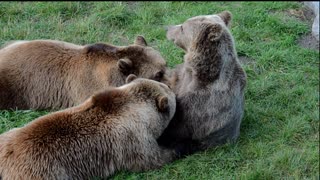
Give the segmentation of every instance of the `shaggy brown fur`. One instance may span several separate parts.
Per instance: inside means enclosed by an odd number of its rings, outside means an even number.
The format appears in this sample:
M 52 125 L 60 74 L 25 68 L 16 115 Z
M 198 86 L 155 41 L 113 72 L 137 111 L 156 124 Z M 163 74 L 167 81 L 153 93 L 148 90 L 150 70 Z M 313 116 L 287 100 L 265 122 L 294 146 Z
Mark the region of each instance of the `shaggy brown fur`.
M 190 147 L 190 151 L 202 150 L 237 139 L 240 131 L 240 125 L 244 110 L 244 91 L 246 83 L 246 74 L 239 63 L 236 52 L 233 38 L 227 26 L 230 24 L 231 16 L 231 12 L 225 11 L 216 15 L 198 16 L 188 19 L 184 24 L 169 27 L 167 33 L 167 38 L 174 41 L 175 44 L 185 50 L 184 63 L 173 70 L 171 77 L 171 85 L 177 97 L 177 108 L 175 116 L 162 136 L 159 140 L 162 144 L 169 146 L 178 142 L 183 143 L 187 142 L 185 148 Z
M 42 179 L 78 179 L 105 178 L 120 170 L 143 171 L 158 168 L 176 158 L 176 153 L 172 150 L 159 147 L 156 141 L 168 124 L 175 112 L 176 103 L 174 93 L 164 84 L 152 80 L 137 78 L 127 77 L 130 83 L 117 88 L 113 88 L 94 95 L 79 106 L 60 111 L 38 118 L 21 128 L 17 128 L 0 135 L 0 177 L 7 180 L 14 179 L 31 179 L 35 180 Z
M 80 46 L 73 44 L 59 41 L 47 40 L 19 41 L 11 43 L 0 50 L 0 109 L 18 108 L 19 109 L 57 109 L 70 107 L 81 103 L 95 92 L 110 86 L 117 87 L 125 83 L 125 78 L 130 74 L 134 74 L 138 76 L 159 81 L 164 80 L 164 74 L 166 67 L 166 63 L 159 52 L 150 47 L 148 47 L 145 40 L 142 36 L 138 36 L 135 41 L 134 45 L 124 46 L 116 46 L 102 43 L 98 43 L 84 46 Z

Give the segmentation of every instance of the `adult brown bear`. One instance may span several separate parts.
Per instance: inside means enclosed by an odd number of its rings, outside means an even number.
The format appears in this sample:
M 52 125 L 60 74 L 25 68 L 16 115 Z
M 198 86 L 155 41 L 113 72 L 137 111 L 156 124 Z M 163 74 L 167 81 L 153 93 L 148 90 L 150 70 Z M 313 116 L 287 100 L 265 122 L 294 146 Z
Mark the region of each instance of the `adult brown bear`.
M 238 138 L 240 131 L 240 126 L 244 111 L 244 93 L 246 82 L 246 74 L 238 60 L 233 37 L 228 28 L 231 20 L 231 12 L 225 11 L 215 15 L 207 15 L 197 16 L 189 19 L 182 24 L 169 27 L 167 33 L 167 38 L 172 41 L 186 52 L 184 59 L 184 63 L 176 67 L 171 74 L 171 85 L 177 97 L 177 108 L 175 116 L 159 140 L 160 143 L 169 146 L 173 145 L 177 143 L 181 144 L 185 143 L 185 148 L 190 147 L 190 152 L 201 150 L 228 142 L 233 142 Z
M 130 74 L 134 74 L 140 77 L 161 81 L 164 80 L 164 74 L 166 67 L 166 63 L 158 51 L 148 46 L 145 40 L 142 36 L 137 36 L 134 44 L 127 46 L 116 46 L 108 44 L 100 43 L 82 46 L 60 41 L 46 40 L 20 41 L 14 42 L 6 46 L 0 50 L 0 109 L 57 109 L 70 107 L 81 103 L 95 92 L 110 86 L 119 86 L 124 84 L 126 77 Z
M 20 128 L 13 129 L 0 135 L 0 175 L 4 180 L 19 179 L 45 179 L 82 179 L 105 178 L 120 170 L 137 171 L 142 171 L 159 168 L 175 159 L 177 155 L 176 151 L 160 147 L 156 140 L 167 126 L 175 113 L 176 102 L 174 93 L 165 84 L 152 80 L 139 78 L 135 79 L 135 76 L 131 75 L 126 79 L 131 83 L 115 88 L 110 88 L 94 95 L 80 105 L 40 117 Z

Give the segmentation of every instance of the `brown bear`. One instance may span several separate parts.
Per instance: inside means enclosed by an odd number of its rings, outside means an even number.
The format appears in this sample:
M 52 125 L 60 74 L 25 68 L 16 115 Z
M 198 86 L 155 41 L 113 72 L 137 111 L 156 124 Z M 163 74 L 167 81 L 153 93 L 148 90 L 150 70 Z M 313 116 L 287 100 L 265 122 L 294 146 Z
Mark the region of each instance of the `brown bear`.
M 238 60 L 233 37 L 228 27 L 232 16 L 228 10 L 215 15 L 203 15 L 194 17 L 189 19 L 182 24 L 168 27 L 167 34 L 167 38 L 174 41 L 174 43 L 185 51 L 184 63 L 176 67 L 171 73 L 170 81 L 177 98 L 177 107 L 175 116 L 159 140 L 159 143 L 166 146 L 172 146 L 178 143 L 186 143 L 184 148 L 189 148 L 190 154 L 194 151 L 202 150 L 229 142 L 233 142 L 238 138 L 240 130 L 240 125 L 244 111 L 244 92 L 246 84 L 246 74 Z
M 161 81 L 165 78 L 166 63 L 158 51 L 147 46 L 146 40 L 141 36 L 137 36 L 134 44 L 127 46 L 116 46 L 109 44 L 99 43 L 82 46 L 60 41 L 47 40 L 18 41 L 7 45 L 0 50 L 0 109 L 57 109 L 70 107 L 81 103 L 95 92 L 110 86 L 118 87 L 124 84 L 126 77 L 130 74 L 134 74 L 140 77 Z
M 119 87 L 109 88 L 92 96 L 80 105 L 46 115 L 32 121 L 23 127 L 14 129 L 0 135 L 0 176 L 4 179 L 82 179 L 105 178 L 120 170 L 129 171 L 144 171 L 158 168 L 175 159 L 177 155 L 175 150 L 167 149 L 159 146 L 156 140 L 169 123 L 175 112 L 176 103 L 173 91 L 165 84 L 149 79 L 137 78 L 134 74 L 127 77 L 128 84 Z

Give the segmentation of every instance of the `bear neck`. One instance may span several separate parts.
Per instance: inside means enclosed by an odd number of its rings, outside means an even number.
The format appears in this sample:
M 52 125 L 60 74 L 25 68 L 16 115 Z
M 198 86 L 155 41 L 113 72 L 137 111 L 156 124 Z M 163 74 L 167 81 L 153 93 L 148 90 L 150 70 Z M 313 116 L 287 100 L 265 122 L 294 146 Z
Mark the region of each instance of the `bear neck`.
M 193 44 L 193 45 L 188 51 L 185 57 L 186 61 L 185 62 L 185 66 L 193 67 L 191 68 L 195 71 L 195 75 L 198 80 L 199 84 L 205 85 L 210 84 L 220 79 L 220 78 L 225 79 L 223 74 L 227 74 L 226 70 L 230 69 L 230 64 L 231 66 L 232 59 L 236 58 L 235 53 L 236 53 L 234 47 L 233 40 L 228 33 L 224 33 L 219 40 L 215 41 L 211 41 L 208 39 L 198 40 L 198 42 Z
M 110 69 L 110 73 L 109 74 L 110 78 L 108 80 L 108 86 L 106 87 L 110 86 L 119 87 L 125 84 L 125 80 L 127 76 L 121 72 L 120 72 L 116 63 L 115 63 L 113 68 Z

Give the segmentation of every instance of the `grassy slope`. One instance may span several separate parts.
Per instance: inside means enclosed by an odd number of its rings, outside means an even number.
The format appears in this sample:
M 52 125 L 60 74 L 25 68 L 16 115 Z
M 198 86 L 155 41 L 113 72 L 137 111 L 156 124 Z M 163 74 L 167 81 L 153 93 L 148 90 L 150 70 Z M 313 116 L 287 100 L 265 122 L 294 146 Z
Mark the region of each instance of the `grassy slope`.
M 227 145 L 190 156 L 167 165 L 163 169 L 141 173 L 120 172 L 113 179 L 226 179 L 234 178 L 241 179 L 272 179 L 276 177 L 302 179 L 319 179 L 319 52 L 301 48 L 296 43 L 297 37 L 311 32 L 307 24 L 293 17 L 289 17 L 285 12 L 291 9 L 301 10 L 301 4 L 293 2 L 199 2 L 195 3 L 187 2 L 90 2 L 0 2 L 0 45 L 9 40 L 28 39 L 57 39 L 75 43 L 84 44 L 98 42 L 107 42 L 119 45 L 126 45 L 133 42 L 135 36 L 139 34 L 145 36 L 149 43 L 160 51 L 171 67 L 182 62 L 183 52 L 166 40 L 163 26 L 171 24 L 179 24 L 188 18 L 197 15 L 218 13 L 223 10 L 228 10 L 232 12 L 234 17 L 231 30 L 235 38 L 238 55 L 245 55 L 253 60 L 243 66 L 248 74 L 248 83 L 246 91 L 246 103 L 245 114 L 241 128 L 241 137 L 236 145 Z M 0 111 L 0 133 L 14 127 L 18 127 L 47 112 L 23 111 Z

